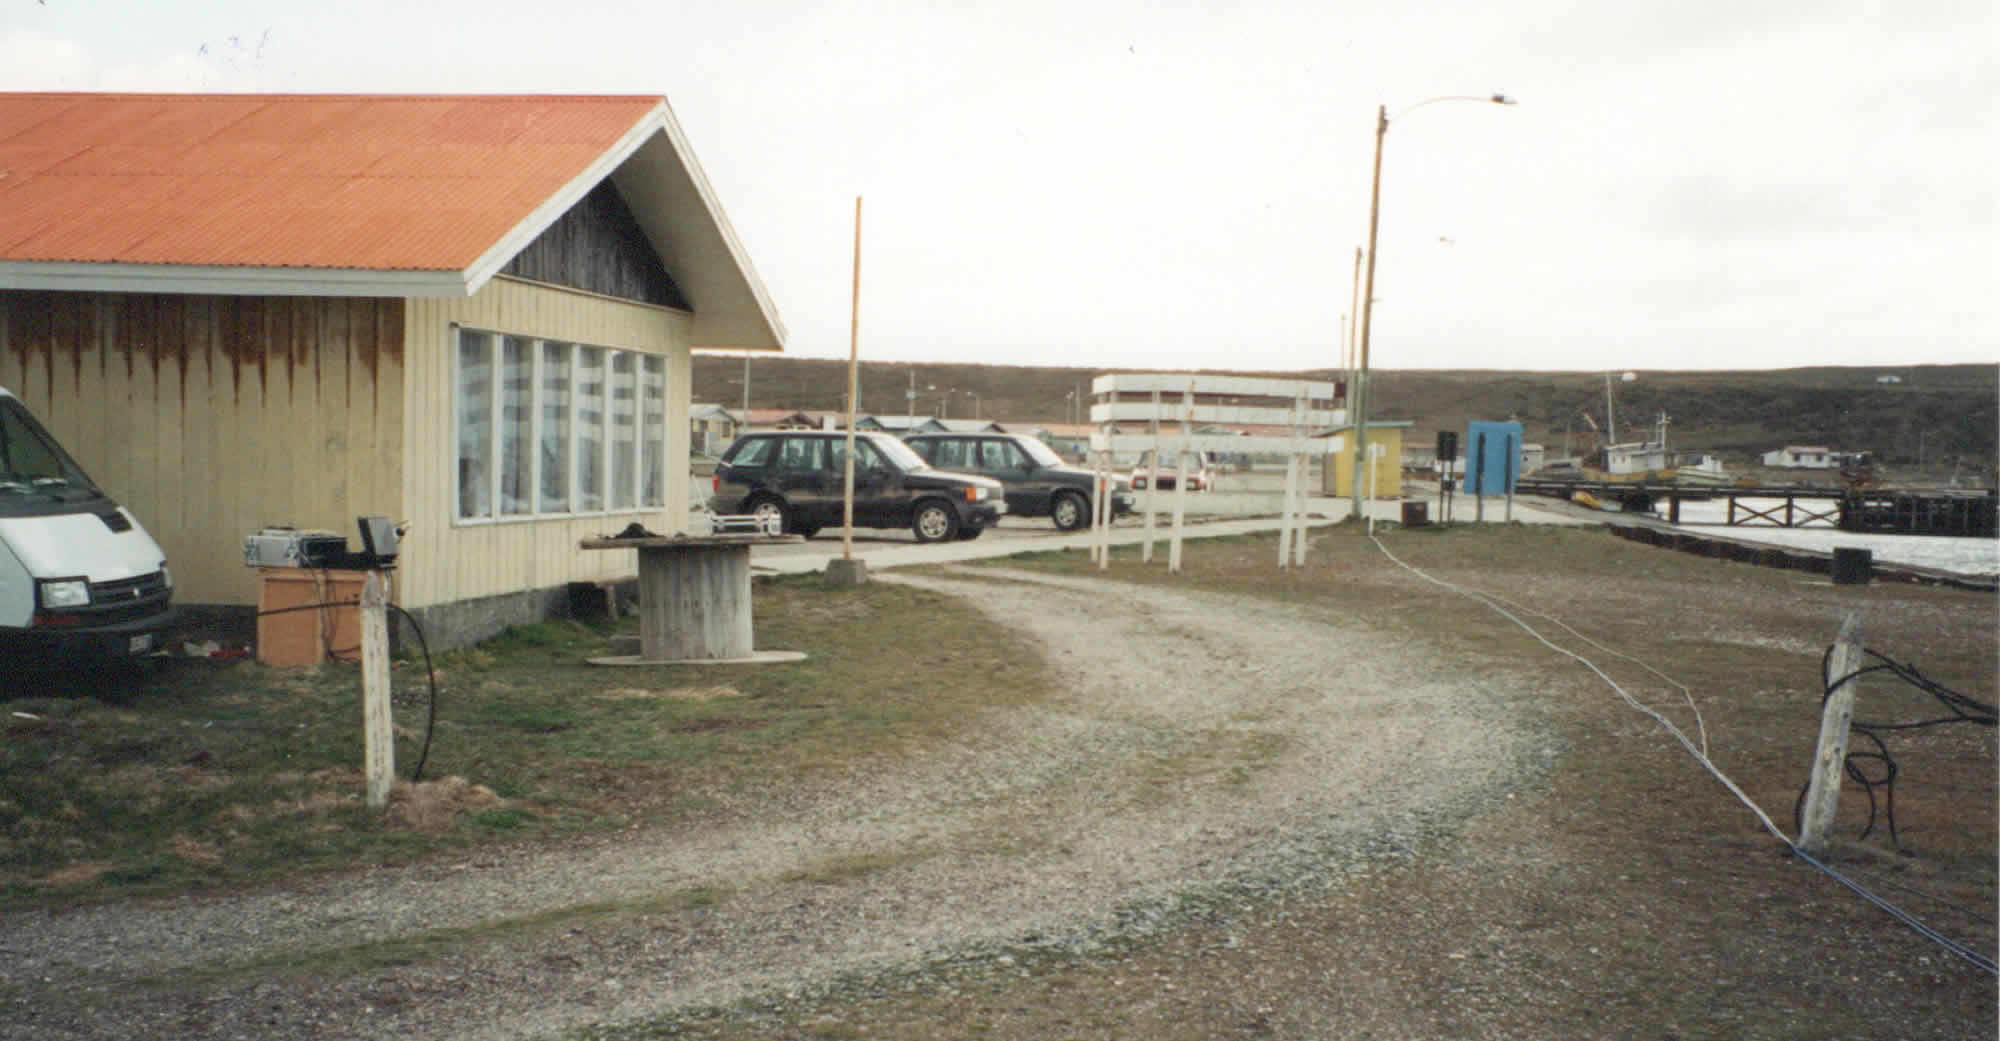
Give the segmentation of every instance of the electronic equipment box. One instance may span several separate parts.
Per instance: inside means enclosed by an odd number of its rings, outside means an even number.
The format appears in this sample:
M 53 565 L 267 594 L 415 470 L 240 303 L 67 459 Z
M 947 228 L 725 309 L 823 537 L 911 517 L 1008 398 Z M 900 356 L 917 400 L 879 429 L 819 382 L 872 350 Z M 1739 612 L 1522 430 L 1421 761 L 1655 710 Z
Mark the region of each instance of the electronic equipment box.
M 245 565 L 253 567 L 328 568 L 338 566 L 347 558 L 347 541 L 345 537 L 326 532 L 301 530 L 289 528 L 267 528 L 246 537 L 244 547 Z

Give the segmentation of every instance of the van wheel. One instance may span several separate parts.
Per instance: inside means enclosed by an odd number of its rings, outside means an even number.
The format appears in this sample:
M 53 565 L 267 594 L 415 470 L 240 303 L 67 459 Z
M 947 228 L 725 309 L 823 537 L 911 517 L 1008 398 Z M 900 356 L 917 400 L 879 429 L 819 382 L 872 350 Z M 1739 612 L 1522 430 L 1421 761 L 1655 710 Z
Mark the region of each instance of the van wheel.
M 1088 526 L 1090 522 L 1090 512 L 1085 497 L 1073 492 L 1058 493 L 1051 506 L 1051 517 L 1056 528 L 1061 531 L 1073 531 Z
M 788 509 L 782 501 L 769 496 L 759 496 L 747 503 L 747 512 L 758 519 L 760 532 L 770 530 L 771 519 L 776 518 L 777 530 L 786 533 L 794 532 L 793 522 Z
M 911 526 L 917 541 L 926 543 L 948 541 L 957 537 L 959 526 L 957 514 L 950 504 L 937 500 L 925 500 L 917 505 L 913 512 Z

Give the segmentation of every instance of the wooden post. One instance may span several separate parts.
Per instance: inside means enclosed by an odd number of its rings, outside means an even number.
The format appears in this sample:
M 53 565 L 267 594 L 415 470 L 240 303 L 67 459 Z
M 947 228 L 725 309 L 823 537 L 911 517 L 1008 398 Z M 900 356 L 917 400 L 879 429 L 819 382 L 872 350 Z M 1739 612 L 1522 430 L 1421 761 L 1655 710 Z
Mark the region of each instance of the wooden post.
M 1147 486 L 1144 496 L 1137 498 L 1144 515 L 1144 535 L 1140 562 L 1149 564 L 1153 558 L 1155 534 L 1155 507 L 1158 501 L 1156 493 L 1158 487 L 1157 474 L 1161 458 L 1161 438 L 1160 421 L 1162 400 L 1160 390 L 1156 388 L 1151 392 L 1151 409 L 1149 421 L 1150 447 L 1153 473 L 1149 473 Z
M 366 804 L 372 809 L 386 809 L 394 774 L 393 726 L 391 713 L 386 581 L 381 571 L 371 571 L 365 581 L 359 603 L 362 661 L 362 685 L 364 728 L 364 769 L 366 780 Z
M 1837 810 L 1858 683 L 1858 679 L 1850 679 L 1831 691 L 1824 704 L 1816 754 L 1803 810 L 1799 849 L 1813 857 L 1823 856 Z M 1858 671 L 1863 659 L 1862 625 L 1858 614 L 1850 612 L 1843 619 L 1823 682 L 1829 683 Z
M 1169 573 L 1179 573 L 1182 554 L 1182 537 L 1188 486 L 1187 461 L 1189 453 L 1188 442 L 1192 427 L 1195 382 L 1190 380 L 1183 397 L 1181 430 L 1176 449 L 1176 487 L 1169 550 Z M 1157 487 L 1157 467 L 1158 459 L 1156 455 L 1156 469 L 1148 483 Z

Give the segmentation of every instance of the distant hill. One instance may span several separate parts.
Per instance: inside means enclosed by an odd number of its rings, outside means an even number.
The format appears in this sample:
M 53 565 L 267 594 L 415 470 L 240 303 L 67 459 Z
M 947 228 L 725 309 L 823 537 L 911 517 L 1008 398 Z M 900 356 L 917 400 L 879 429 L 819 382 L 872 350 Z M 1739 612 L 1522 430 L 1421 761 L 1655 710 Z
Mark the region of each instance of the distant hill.
M 1640 371 L 1632 382 L 1612 381 L 1620 440 L 1667 413 L 1669 445 L 1742 463 L 1783 444 L 1824 444 L 1840 451 L 1869 451 L 1885 463 L 1954 466 L 1991 475 L 2000 456 L 2000 365 L 1938 365 L 1885 368 L 1822 367 L 1761 371 Z M 1527 438 L 1561 452 L 1567 438 L 1580 448 L 1590 436 L 1585 414 L 1601 425 L 1606 417 L 1603 372 L 1375 371 L 1371 416 L 1413 421 L 1409 444 L 1427 443 L 1438 428 L 1463 429 L 1469 419 L 1520 419 Z M 859 402 L 863 412 L 904 413 L 913 381 L 918 413 L 1048 422 L 1066 421 L 1075 391 L 1087 396 L 1090 379 L 1111 370 L 960 364 L 862 363 Z M 840 360 L 758 357 L 750 363 L 752 406 L 814 410 L 843 408 L 847 366 Z M 698 354 L 694 360 L 694 398 L 736 407 L 743 403 L 741 358 Z M 1227 374 L 1332 379 L 1327 370 Z

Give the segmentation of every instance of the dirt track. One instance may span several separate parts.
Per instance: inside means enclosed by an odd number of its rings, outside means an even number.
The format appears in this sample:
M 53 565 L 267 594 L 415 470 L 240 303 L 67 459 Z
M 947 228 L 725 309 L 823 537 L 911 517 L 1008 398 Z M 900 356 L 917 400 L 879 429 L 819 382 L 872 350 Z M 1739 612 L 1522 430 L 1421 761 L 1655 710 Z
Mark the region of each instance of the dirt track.
M 977 576 L 882 578 L 964 595 L 1043 644 L 1066 683 L 1061 697 L 969 727 L 960 741 L 895 771 L 736 806 L 725 817 L 689 826 L 317 881 L 280 891 L 8 916 L 0 925 L 0 963 L 8 982 L 0 1033 L 51 1039 L 143 1037 L 532 1038 L 584 1023 L 624 1021 L 857 975 L 895 975 L 1006 947 L 1083 953 L 1159 928 L 1209 895 L 1270 897 L 1407 857 L 1536 774 L 1552 743 L 1517 714 L 1518 692 L 1430 670 L 1428 661 L 1344 626 L 1331 613 L 1207 595 L 1151 592 L 1090 580 L 983 571 Z

